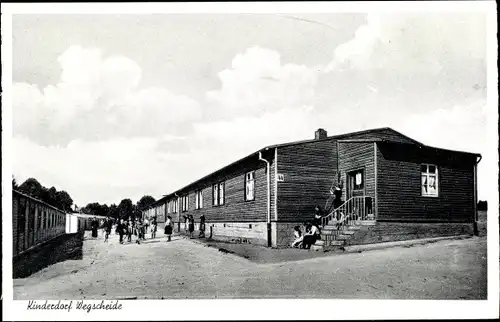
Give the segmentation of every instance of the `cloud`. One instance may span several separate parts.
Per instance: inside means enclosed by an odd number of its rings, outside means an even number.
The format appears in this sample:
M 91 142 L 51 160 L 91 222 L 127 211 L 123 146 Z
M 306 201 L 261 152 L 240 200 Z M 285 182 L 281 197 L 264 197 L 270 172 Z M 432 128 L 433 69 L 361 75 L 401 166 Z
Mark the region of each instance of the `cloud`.
M 368 13 L 366 23 L 357 29 L 353 38 L 347 42 L 336 47 L 333 59 L 326 68 L 326 72 L 351 68 L 364 70 L 379 69 L 387 69 L 391 71 L 414 73 L 439 73 L 441 70 L 460 62 L 485 59 L 486 41 L 486 15 L 475 13 L 429 13 Z
M 143 70 L 132 60 L 123 56 L 112 56 L 104 58 L 100 50 L 72 46 L 57 58 L 62 70 L 59 84 L 46 86 L 41 92 L 36 85 L 21 83 L 13 83 L 13 103 L 14 135 L 26 136 L 42 144 L 51 144 L 55 143 L 66 144 L 74 139 L 104 139 L 123 136 L 127 137 L 157 135 L 174 131 L 179 127 L 188 126 L 192 121 L 201 118 L 201 109 L 199 103 L 191 98 L 175 94 L 162 87 L 139 88 Z
M 73 140 L 66 146 L 43 146 L 25 138 L 13 138 L 14 155 L 13 172 L 20 183 L 28 177 L 36 177 L 41 183 L 47 186 L 53 185 L 60 189 L 68 191 L 77 204 L 81 205 L 94 201 L 110 203 L 117 203 L 124 198 L 131 198 L 136 201 L 145 194 L 161 195 L 168 187 L 168 178 L 173 185 L 181 183 L 171 179 L 172 173 L 176 171 L 176 163 L 180 162 L 171 151 L 158 151 L 159 145 L 166 142 L 180 139 L 173 137 L 145 137 L 141 138 L 121 138 L 105 140 L 98 142 L 90 142 L 79 140 Z
M 395 129 L 425 144 L 441 148 L 482 154 L 483 158 L 478 166 L 478 194 L 480 199 L 494 200 L 494 195 L 498 196 L 498 184 L 497 180 L 498 162 L 498 137 L 495 129 L 497 129 L 496 117 L 492 117 L 496 112 L 496 107 L 488 106 L 485 100 L 478 100 L 466 105 L 458 105 L 449 109 L 438 109 L 430 113 L 407 115 L 407 117 L 392 125 Z
M 273 50 L 257 47 L 248 48 L 244 53 L 238 55 L 233 59 L 231 68 L 221 71 L 218 75 L 221 82 L 221 89 L 207 92 L 206 96 L 208 101 L 222 107 L 224 112 L 241 115 L 257 115 L 267 111 L 274 111 L 285 108 L 290 109 L 310 105 L 314 98 L 317 74 L 314 70 L 302 65 L 288 64 L 282 65 L 279 53 Z

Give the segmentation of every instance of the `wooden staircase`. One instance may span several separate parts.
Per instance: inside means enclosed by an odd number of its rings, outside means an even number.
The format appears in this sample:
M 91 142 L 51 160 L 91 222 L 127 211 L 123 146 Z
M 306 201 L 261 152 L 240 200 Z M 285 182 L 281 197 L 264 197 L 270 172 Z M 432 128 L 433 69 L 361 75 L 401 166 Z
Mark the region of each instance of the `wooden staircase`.
M 356 234 L 356 232 L 362 229 L 367 226 L 374 226 L 377 222 L 374 220 L 364 220 L 360 221 L 352 222 L 338 229 L 335 223 L 328 224 L 321 229 L 321 240 L 319 240 L 313 245 L 311 247 L 312 250 L 332 250 L 341 249 L 348 244 L 349 239 Z
M 372 207 L 367 207 L 366 201 L 367 197 L 365 196 L 355 196 L 357 197 L 352 197 L 330 213 L 322 218 L 321 240 L 319 240 L 310 248 L 316 250 L 327 250 L 342 249 L 357 232 L 367 226 L 374 226 L 376 222 L 372 213 Z M 338 216 L 341 219 L 337 220 Z

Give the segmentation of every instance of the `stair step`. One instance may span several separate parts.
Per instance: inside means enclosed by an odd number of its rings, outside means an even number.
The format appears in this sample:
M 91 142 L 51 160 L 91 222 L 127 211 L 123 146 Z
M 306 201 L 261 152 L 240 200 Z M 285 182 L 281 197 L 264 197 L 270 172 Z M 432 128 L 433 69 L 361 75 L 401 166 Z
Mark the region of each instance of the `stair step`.
M 326 243 L 325 242 L 324 240 L 317 240 L 314 245 L 322 246 Z
M 341 234 L 335 237 L 337 238 L 335 239 L 340 240 L 347 240 L 351 238 L 351 235 L 345 235 Z
M 361 227 L 358 225 L 351 225 L 346 227 L 347 229 L 352 231 L 353 230 L 361 230 Z
M 372 226 L 376 224 L 376 221 L 374 220 L 366 220 L 362 221 L 359 221 L 359 225 L 366 226 Z
M 330 246 L 342 246 L 344 245 L 344 241 L 342 240 L 335 240 L 330 242 Z
M 324 249 L 323 245 L 320 246 L 316 244 L 313 245 L 312 244 L 310 249 L 316 251 L 324 250 Z
M 338 233 L 346 235 L 351 235 L 355 234 L 355 231 L 349 230 L 342 230 Z

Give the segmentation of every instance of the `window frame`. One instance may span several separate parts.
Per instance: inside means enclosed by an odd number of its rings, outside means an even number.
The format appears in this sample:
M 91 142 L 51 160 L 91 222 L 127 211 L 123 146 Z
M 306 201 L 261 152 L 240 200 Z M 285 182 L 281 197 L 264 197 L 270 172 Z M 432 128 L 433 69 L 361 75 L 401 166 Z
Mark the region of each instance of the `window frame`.
M 203 209 L 203 189 L 200 189 L 195 191 L 195 210 Z
M 437 164 L 424 163 L 420 163 L 420 193 L 421 197 L 425 197 L 436 198 L 440 196 L 439 189 L 439 168 Z M 423 188 L 424 184 L 423 180 L 425 175 L 426 181 L 426 185 L 428 192 L 429 190 L 429 178 L 434 177 L 435 179 L 435 193 L 424 193 Z M 432 173 L 429 171 L 431 166 L 435 167 L 435 173 Z M 424 165 L 426 168 L 426 172 L 422 172 L 422 168 Z
M 189 210 L 189 195 L 184 195 L 186 196 L 181 197 L 181 211 L 184 212 L 188 212 Z
M 253 170 L 245 173 L 244 182 L 244 201 L 255 201 L 255 170 Z M 252 184 L 252 190 L 251 188 L 252 194 L 252 198 L 248 198 L 248 194 L 250 190 L 249 188 L 248 190 L 248 183 L 251 182 Z M 248 175 L 252 174 L 252 178 L 250 179 L 248 179 Z
M 219 182 L 218 186 L 219 188 L 219 206 L 223 206 L 225 203 L 225 181 L 221 181 L 223 182 Z
M 225 181 L 221 181 L 212 185 L 212 206 L 214 207 L 223 206 L 225 203 Z

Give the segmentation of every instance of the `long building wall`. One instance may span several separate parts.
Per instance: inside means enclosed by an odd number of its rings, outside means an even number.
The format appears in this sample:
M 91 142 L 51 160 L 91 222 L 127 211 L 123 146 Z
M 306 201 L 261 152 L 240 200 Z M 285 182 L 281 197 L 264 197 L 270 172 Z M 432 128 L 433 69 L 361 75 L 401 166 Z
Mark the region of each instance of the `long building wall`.
M 12 211 L 13 255 L 15 256 L 29 249 L 56 237 L 65 234 L 66 224 L 66 213 L 41 201 L 13 190 L 12 199 Z
M 205 216 L 207 223 L 262 222 L 266 222 L 267 218 L 267 181 L 266 164 L 255 157 L 254 159 L 233 167 L 222 173 L 216 174 L 194 184 L 186 190 L 177 192 L 179 197 L 178 202 L 178 211 L 168 213 L 172 218 L 174 222 L 183 222 L 183 216 L 191 214 L 197 223 L 201 215 Z M 245 200 L 245 174 L 250 171 L 255 171 L 254 180 L 254 200 L 248 201 Z M 220 182 L 224 182 L 225 187 L 224 192 L 224 205 L 213 205 L 212 189 L 213 185 Z M 266 157 L 270 162 L 270 169 L 271 217 L 273 216 L 274 200 L 274 179 L 275 175 L 273 154 L 269 152 Z M 195 192 L 202 189 L 203 203 L 202 209 L 196 209 L 196 197 Z M 188 195 L 188 207 L 187 211 L 182 211 L 182 197 Z M 167 203 L 177 199 L 177 197 L 173 196 L 164 201 Z

